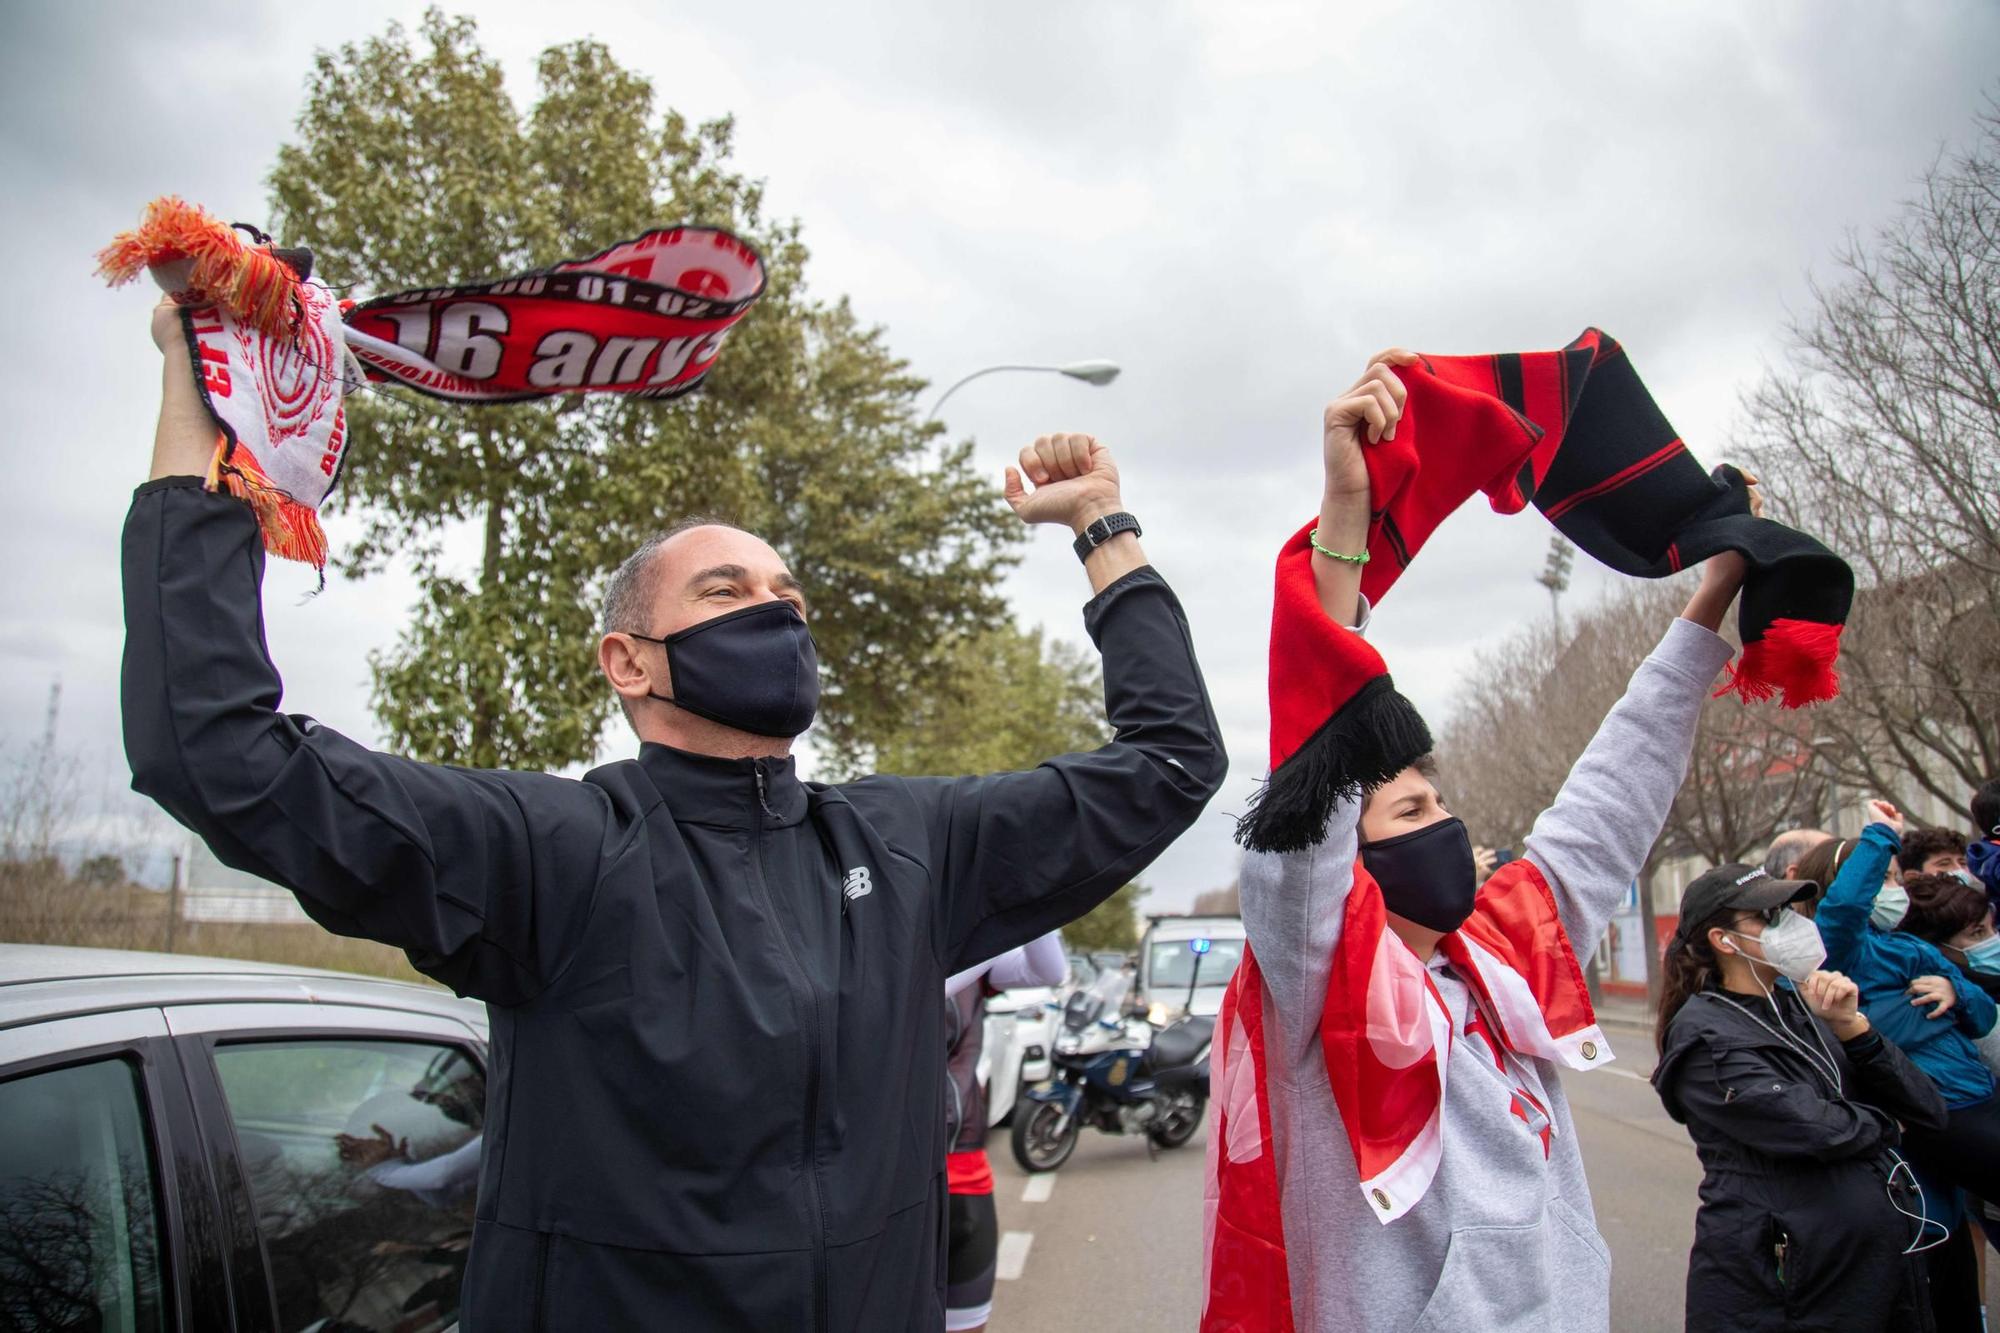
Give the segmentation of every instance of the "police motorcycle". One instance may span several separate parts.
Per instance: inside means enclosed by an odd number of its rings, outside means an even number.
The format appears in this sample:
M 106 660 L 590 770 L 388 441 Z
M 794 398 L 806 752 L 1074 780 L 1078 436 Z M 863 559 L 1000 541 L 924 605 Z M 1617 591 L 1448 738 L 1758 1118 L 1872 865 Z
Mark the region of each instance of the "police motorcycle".
M 1084 1126 L 1113 1134 L 1143 1134 L 1154 1148 L 1175 1148 L 1187 1144 L 1201 1124 L 1209 1093 L 1209 1052 L 1215 1020 L 1207 1017 L 1184 1017 L 1156 1031 L 1144 1019 L 1124 1014 L 1131 974 L 1120 970 L 1101 973 L 1088 988 L 1069 996 L 1055 1042 L 1051 1080 L 1025 1091 L 1014 1112 L 1010 1141 L 1016 1161 L 1029 1173 L 1058 1169 L 1072 1154 Z M 1202 940 L 1189 942 L 1196 955 L 1206 952 Z

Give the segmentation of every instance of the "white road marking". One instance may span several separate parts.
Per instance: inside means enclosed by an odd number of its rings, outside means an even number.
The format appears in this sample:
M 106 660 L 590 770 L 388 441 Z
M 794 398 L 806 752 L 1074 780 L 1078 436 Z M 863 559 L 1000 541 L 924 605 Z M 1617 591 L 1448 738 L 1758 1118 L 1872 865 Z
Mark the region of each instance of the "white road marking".
M 1054 1172 L 1045 1172 L 1032 1175 L 1028 1178 L 1022 1193 L 1022 1203 L 1040 1203 L 1048 1201 L 1052 1194 L 1057 1177 Z
M 1004 1232 L 1000 1239 L 996 1263 L 996 1278 L 1002 1280 L 1016 1280 L 1022 1276 L 1033 1238 L 1033 1232 Z

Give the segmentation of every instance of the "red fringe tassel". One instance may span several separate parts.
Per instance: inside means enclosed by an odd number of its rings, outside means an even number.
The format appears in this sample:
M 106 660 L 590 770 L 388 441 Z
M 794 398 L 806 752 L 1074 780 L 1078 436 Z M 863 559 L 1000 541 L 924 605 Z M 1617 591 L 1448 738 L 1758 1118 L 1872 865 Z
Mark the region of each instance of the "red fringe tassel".
M 298 293 L 300 281 L 295 271 L 266 247 L 246 244 L 235 230 L 198 207 L 170 195 L 149 203 L 139 228 L 121 234 L 98 254 L 98 271 L 113 287 L 127 283 L 149 268 L 187 260 L 190 266 L 187 287 L 201 302 L 218 304 L 240 320 L 271 336 L 289 336 L 302 305 Z
M 1730 677 L 1715 695 L 1738 694 L 1746 703 L 1765 701 L 1780 693 L 1783 708 L 1794 709 L 1834 698 L 1840 690 L 1836 663 L 1843 626 L 1781 618 L 1773 622 L 1761 639 L 1745 645 L 1741 658 L 1730 667 Z
M 210 491 L 225 490 L 248 505 L 256 517 L 266 549 L 273 555 L 311 564 L 323 577 L 328 557 L 327 540 L 315 510 L 294 501 L 272 483 L 247 450 L 232 450 L 226 435 L 221 437 L 206 480 Z

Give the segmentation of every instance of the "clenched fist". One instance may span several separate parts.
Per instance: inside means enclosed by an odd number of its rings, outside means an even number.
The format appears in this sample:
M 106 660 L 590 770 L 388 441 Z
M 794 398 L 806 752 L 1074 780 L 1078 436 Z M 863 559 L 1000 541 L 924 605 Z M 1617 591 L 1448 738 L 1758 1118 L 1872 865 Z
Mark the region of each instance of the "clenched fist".
M 1019 468 L 1007 467 L 1003 495 L 1022 521 L 1032 524 L 1065 524 L 1078 534 L 1094 520 L 1123 509 L 1118 469 L 1108 449 L 1090 436 L 1081 434 L 1058 434 L 1041 437 L 1020 452 Z M 1028 491 L 1022 476 L 1035 488 Z
M 1827 1023 L 1841 1041 L 1849 1041 L 1866 1033 L 1870 1026 L 1867 1017 L 1859 1011 L 1859 996 L 1857 984 L 1840 972 L 1821 970 L 1810 974 L 1799 989 L 1809 1008 Z

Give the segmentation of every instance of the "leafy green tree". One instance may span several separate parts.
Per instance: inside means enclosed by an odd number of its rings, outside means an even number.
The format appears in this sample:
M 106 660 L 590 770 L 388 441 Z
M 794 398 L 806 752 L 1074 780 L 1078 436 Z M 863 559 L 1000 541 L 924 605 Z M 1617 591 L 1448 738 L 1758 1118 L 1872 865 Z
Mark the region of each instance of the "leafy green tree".
M 1113 950 L 1129 954 L 1137 950 L 1141 934 L 1138 910 L 1139 899 L 1149 891 L 1136 881 L 1123 886 L 1091 912 L 1064 928 L 1064 941 L 1069 950 L 1086 953 Z
M 909 698 L 894 730 L 878 738 L 875 760 L 878 771 L 907 775 L 948 776 L 1027 769 L 1054 755 L 1099 747 L 1111 737 L 1105 720 L 1100 672 L 1094 659 L 1062 641 L 1045 642 L 1041 632 L 1005 627 L 956 639 L 938 654 L 938 679 Z
M 1027 769 L 1054 755 L 1098 747 L 1111 737 L 1105 720 L 1100 671 L 1093 657 L 1061 641 L 1045 642 L 1042 633 L 1008 626 L 959 638 L 942 651 L 937 679 L 913 694 L 895 730 L 880 737 L 875 749 L 879 771 L 909 775 L 954 775 Z M 1138 941 L 1137 900 L 1146 890 L 1134 883 L 1125 885 L 1086 916 L 1064 928 L 1065 944 L 1077 950 L 1135 949 Z
M 396 748 L 417 758 L 486 766 L 555 767 L 590 757 L 613 703 L 595 668 L 595 610 L 602 578 L 647 535 L 692 512 L 719 514 L 767 536 L 809 588 L 826 678 L 817 739 L 835 771 L 855 771 L 938 669 L 938 648 L 1004 622 L 997 581 L 1014 559 L 1020 530 L 990 483 L 973 473 L 969 445 L 938 447 L 915 405 L 922 384 L 845 302 L 810 295 L 799 226 L 765 216 L 761 185 L 732 168 L 730 121 L 695 124 L 656 108 L 653 86 L 590 40 L 550 48 L 537 61 L 538 100 L 522 114 L 469 19 L 430 10 L 415 42 L 402 27 L 316 57 L 294 143 L 282 147 L 271 181 L 275 233 L 316 249 L 319 274 L 353 295 L 504 275 L 594 251 L 655 226 L 683 222 L 727 227 L 759 247 L 770 273 L 766 296 L 736 331 L 703 392 L 669 404 L 585 394 L 549 402 L 468 409 L 398 392 L 351 400 L 352 446 L 338 503 L 362 524 L 341 565 L 353 577 L 405 566 L 419 578 L 419 603 L 396 645 L 372 659 L 375 710 Z M 476 566 L 467 572 L 447 552 L 447 537 L 468 525 L 478 534 Z

